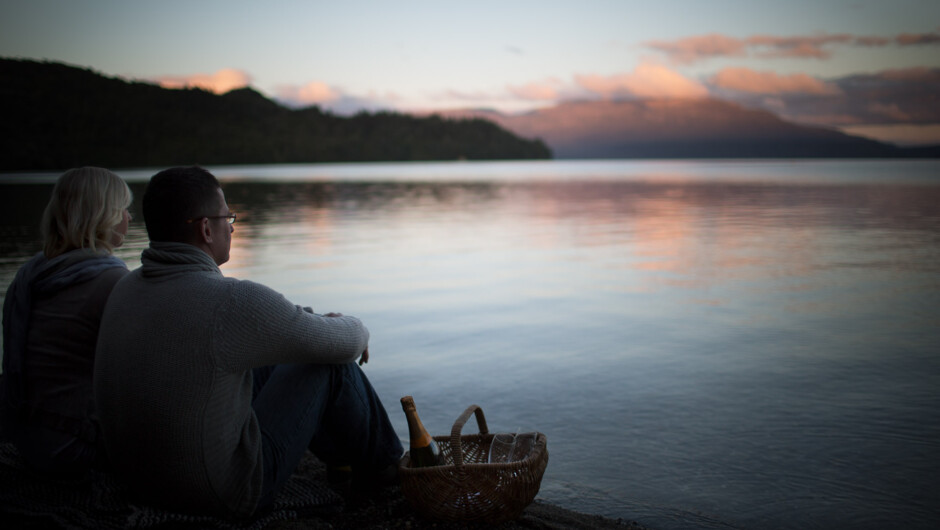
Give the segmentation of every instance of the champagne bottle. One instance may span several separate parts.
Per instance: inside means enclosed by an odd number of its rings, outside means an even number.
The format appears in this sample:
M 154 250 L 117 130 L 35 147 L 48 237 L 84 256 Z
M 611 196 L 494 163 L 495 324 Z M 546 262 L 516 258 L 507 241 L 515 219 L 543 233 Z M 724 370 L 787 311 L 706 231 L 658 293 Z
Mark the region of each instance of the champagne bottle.
M 443 465 L 443 460 L 439 446 L 425 429 L 417 413 L 412 396 L 401 397 L 401 402 L 408 424 L 410 439 L 410 467 L 425 467 Z

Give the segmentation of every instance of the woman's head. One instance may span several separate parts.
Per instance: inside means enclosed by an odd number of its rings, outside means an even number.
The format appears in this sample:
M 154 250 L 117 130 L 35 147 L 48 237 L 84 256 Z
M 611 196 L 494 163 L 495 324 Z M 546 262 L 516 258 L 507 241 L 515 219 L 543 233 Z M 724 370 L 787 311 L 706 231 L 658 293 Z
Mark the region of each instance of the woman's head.
M 70 169 L 58 179 L 43 215 L 41 227 L 44 240 L 44 251 L 47 257 L 51 258 L 73 249 L 80 248 L 110 252 L 122 243 L 127 230 L 127 210 L 132 200 L 132 194 L 126 183 L 119 177 L 107 169 L 92 167 Z

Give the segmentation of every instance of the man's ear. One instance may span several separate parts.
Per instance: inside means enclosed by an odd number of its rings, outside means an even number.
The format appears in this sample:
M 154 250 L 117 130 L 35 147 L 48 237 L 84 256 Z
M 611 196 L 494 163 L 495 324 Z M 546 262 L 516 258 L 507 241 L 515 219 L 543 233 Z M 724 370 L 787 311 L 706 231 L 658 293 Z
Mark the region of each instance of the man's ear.
M 208 218 L 201 218 L 199 226 L 199 231 L 198 235 L 200 242 L 209 244 L 213 242 L 213 233 L 211 228 L 211 224 Z

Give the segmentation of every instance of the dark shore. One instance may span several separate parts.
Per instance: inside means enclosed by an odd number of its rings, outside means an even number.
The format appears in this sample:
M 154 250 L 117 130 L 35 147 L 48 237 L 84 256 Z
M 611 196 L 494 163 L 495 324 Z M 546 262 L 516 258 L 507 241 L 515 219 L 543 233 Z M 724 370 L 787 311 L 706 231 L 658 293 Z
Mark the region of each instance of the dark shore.
M 523 513 L 519 519 L 496 526 L 488 524 L 475 524 L 429 521 L 417 514 L 403 495 L 400 487 L 394 486 L 383 490 L 365 499 L 347 503 L 343 511 L 334 515 L 317 517 L 291 521 L 279 521 L 267 525 L 264 530 L 341 529 L 415 529 L 470 530 L 495 528 L 501 530 L 528 529 L 560 530 L 564 529 L 585 530 L 598 529 L 603 530 L 610 529 L 649 530 L 637 522 L 618 519 L 612 519 L 580 513 L 535 500 Z M 298 472 L 326 479 L 325 467 L 309 454 L 301 463 Z
M 94 528 L 118 528 L 128 525 L 141 528 L 155 528 L 171 530 L 230 527 L 222 520 L 211 518 L 211 525 L 203 518 L 173 518 L 134 516 L 122 506 L 122 488 L 113 486 L 114 481 L 104 480 L 105 475 L 98 473 L 95 480 L 51 481 L 25 470 L 12 444 L 0 444 L 0 527 L 5 529 Z M 615 529 L 648 530 L 636 522 L 579 513 L 537 500 L 527 507 L 517 520 L 499 525 L 428 521 L 418 514 L 403 495 L 401 488 L 396 484 L 364 497 L 360 496 L 327 510 L 314 510 L 294 519 L 283 520 L 262 515 L 256 520 L 243 521 L 231 527 L 271 530 L 329 529 L 474 529 L 495 528 L 504 530 L 521 529 Z M 325 485 L 327 480 L 325 466 L 308 452 L 295 473 L 302 482 Z
M 547 503 L 536 501 L 527 508 L 519 519 L 499 525 L 436 522 L 423 519 L 415 513 L 401 493 L 398 487 L 387 490 L 377 497 L 356 506 L 349 507 L 341 513 L 333 516 L 273 523 L 266 526 L 266 530 L 337 529 L 417 529 L 464 530 L 491 528 L 502 530 L 529 529 L 560 530 L 565 529 L 584 530 L 601 529 L 613 529 L 648 530 L 636 522 L 618 519 L 612 519 L 570 511 Z
M 526 508 L 519 519 L 497 525 L 430 521 L 423 518 L 412 508 L 399 487 L 395 486 L 385 489 L 363 500 L 348 502 L 342 512 L 334 515 L 293 521 L 277 521 L 266 526 L 264 530 L 337 529 L 415 529 L 470 530 L 495 528 L 500 530 L 531 529 L 557 530 L 568 529 L 580 530 L 609 529 L 649 530 L 637 522 L 580 513 L 536 500 Z M 297 472 L 327 480 L 325 466 L 309 453 L 301 463 Z
M 438 522 L 426 520 L 417 515 L 402 495 L 399 487 L 390 488 L 374 498 L 354 506 L 349 506 L 343 511 L 334 515 L 310 517 L 293 520 L 271 522 L 264 526 L 264 530 L 362 530 L 395 529 L 480 530 L 485 529 L 508 530 L 526 529 L 533 530 L 649 530 L 636 522 L 619 519 L 612 519 L 576 512 L 536 500 L 523 513 L 519 519 L 498 525 L 449 522 Z M 0 518 L 5 529 L 42 530 L 59 527 L 50 519 L 42 517 L 30 517 L 2 512 Z M 154 527 L 163 530 L 193 530 L 201 527 L 192 523 L 168 523 Z

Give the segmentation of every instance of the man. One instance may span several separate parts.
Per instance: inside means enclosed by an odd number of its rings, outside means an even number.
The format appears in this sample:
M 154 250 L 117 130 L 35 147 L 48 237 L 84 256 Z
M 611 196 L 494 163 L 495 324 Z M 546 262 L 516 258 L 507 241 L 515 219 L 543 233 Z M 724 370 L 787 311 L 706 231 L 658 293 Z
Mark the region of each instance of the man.
M 392 480 L 403 449 L 379 399 L 356 362 L 368 362 L 368 331 L 357 318 L 333 313 L 319 315 L 288 302 L 282 295 L 260 284 L 223 277 L 218 266 L 228 261 L 235 218 L 214 175 L 199 167 L 163 170 L 152 178 L 143 196 L 143 214 L 151 244 L 141 255 L 142 266 L 121 280 L 111 293 L 101 322 L 95 369 L 95 397 L 105 445 L 115 470 L 145 501 L 182 511 L 242 518 L 271 503 L 308 448 L 330 466 L 351 466 L 354 488 Z

